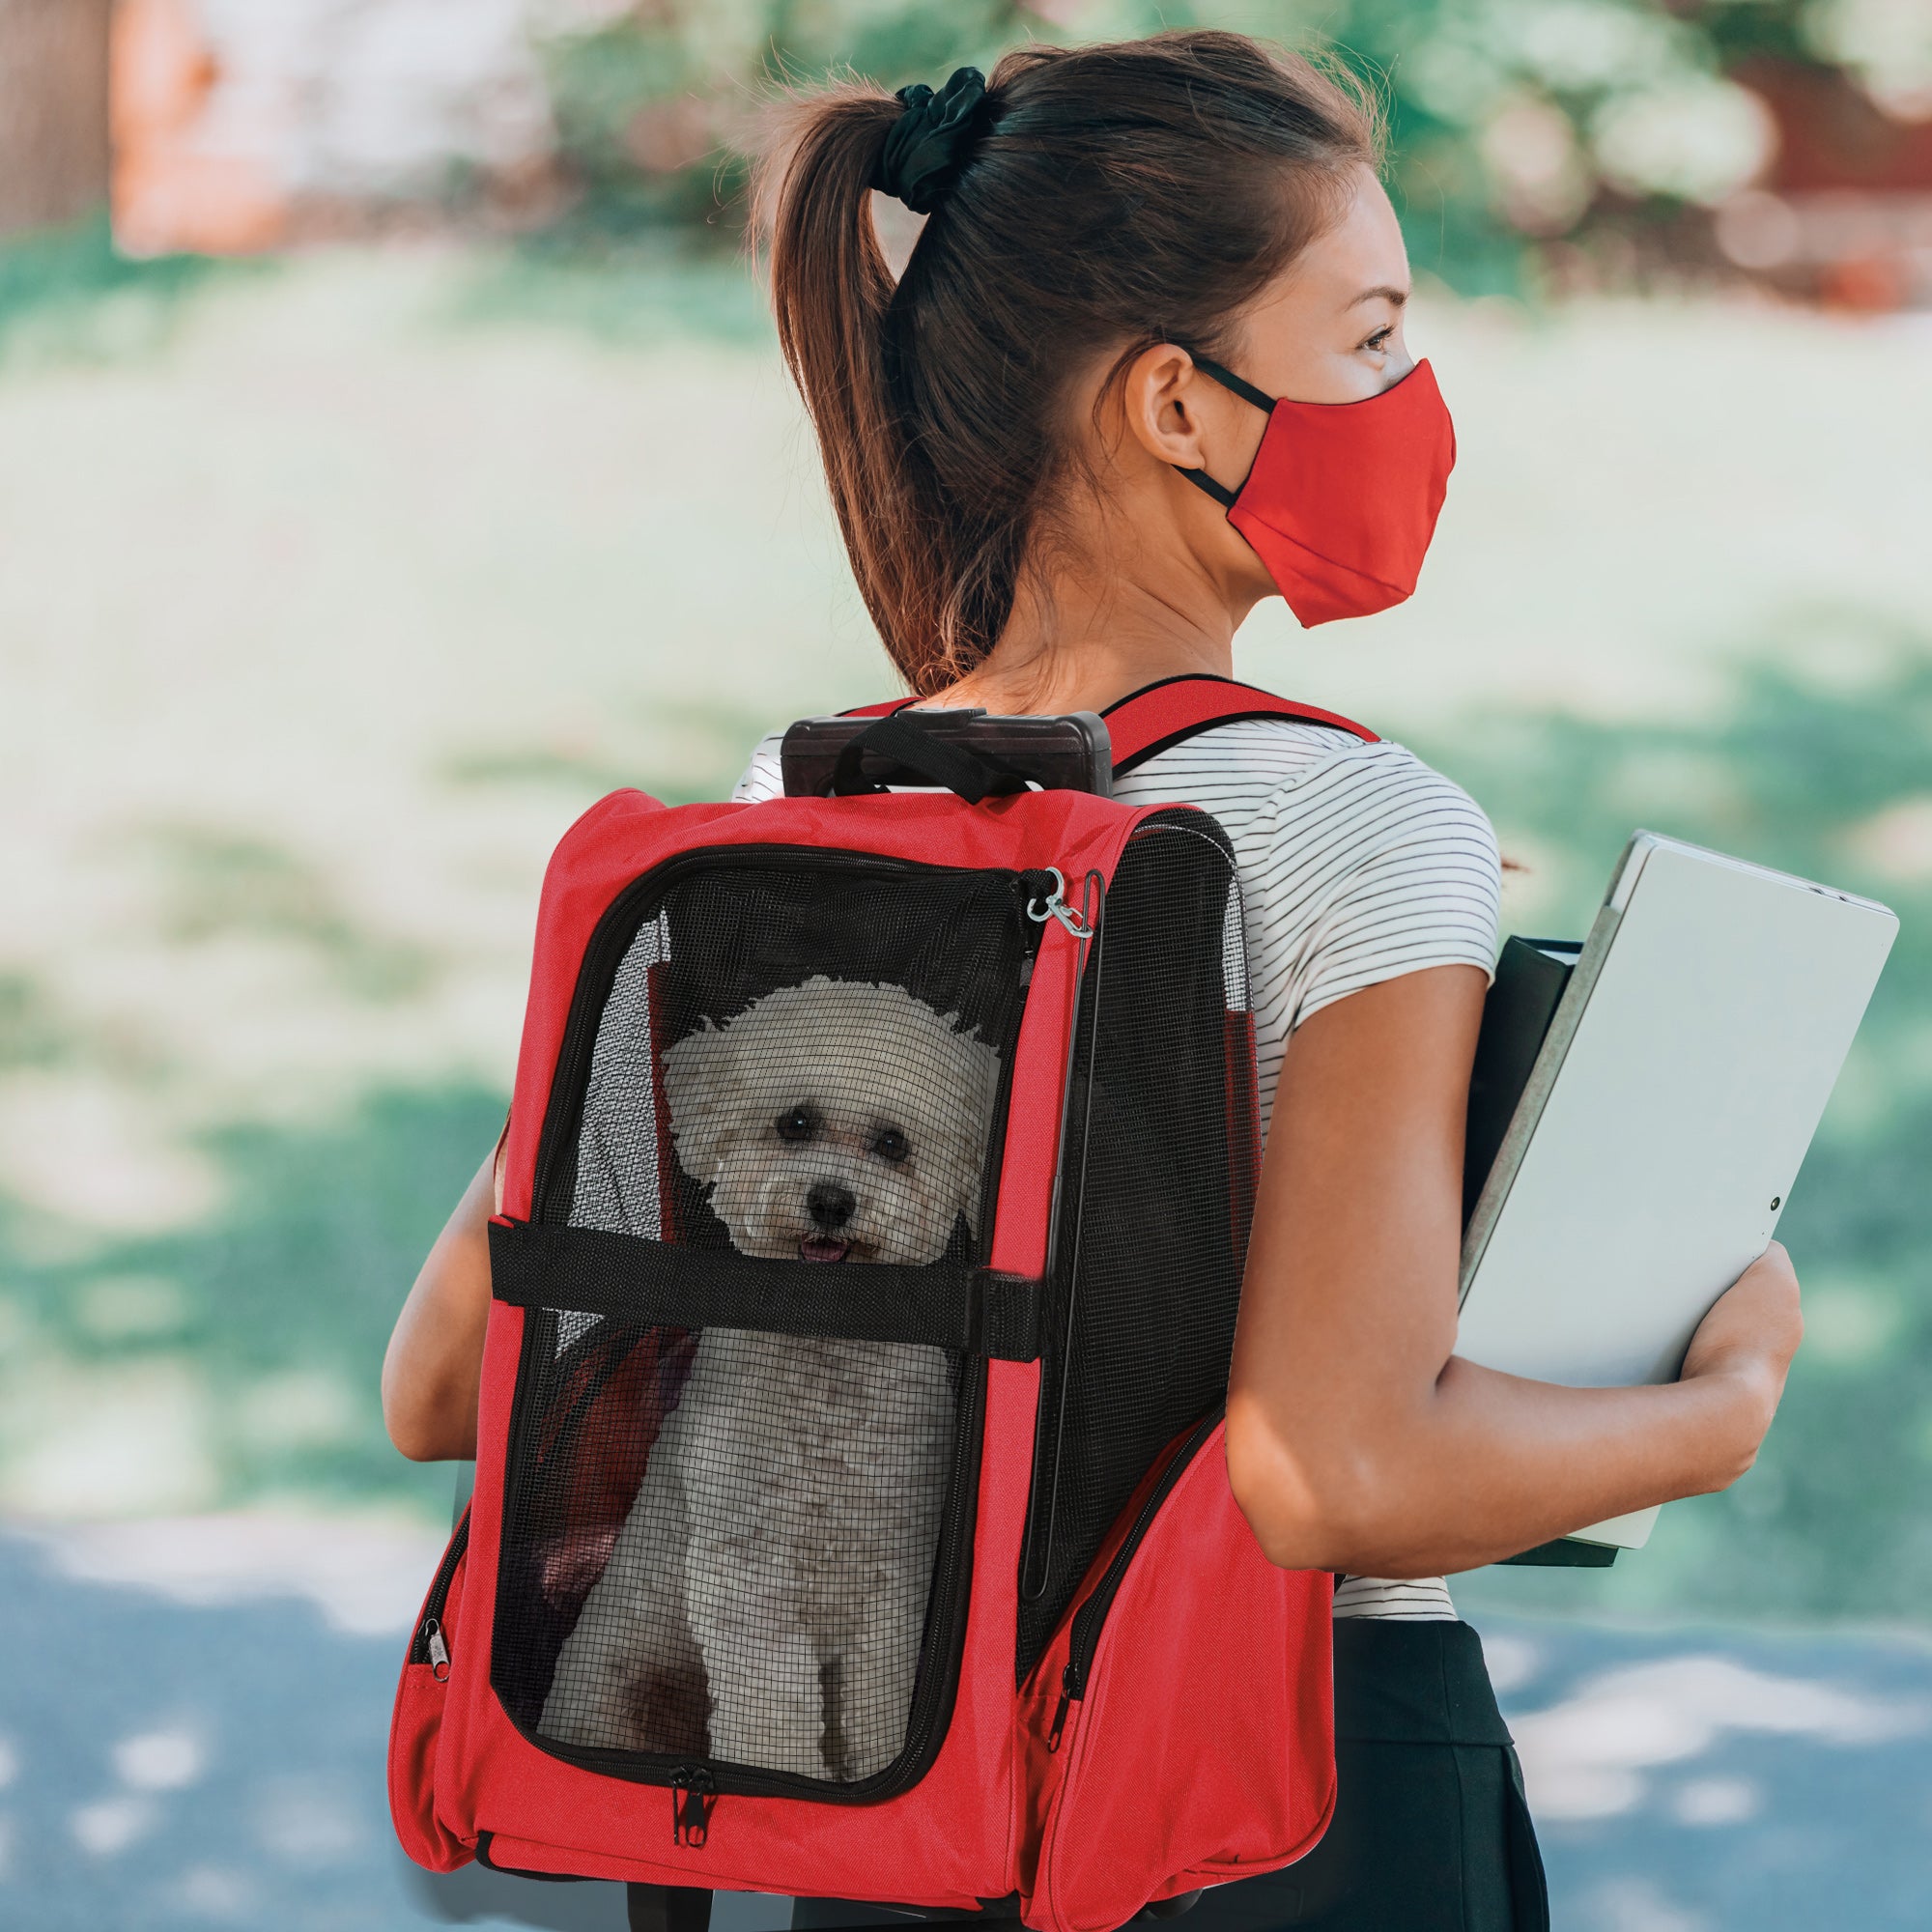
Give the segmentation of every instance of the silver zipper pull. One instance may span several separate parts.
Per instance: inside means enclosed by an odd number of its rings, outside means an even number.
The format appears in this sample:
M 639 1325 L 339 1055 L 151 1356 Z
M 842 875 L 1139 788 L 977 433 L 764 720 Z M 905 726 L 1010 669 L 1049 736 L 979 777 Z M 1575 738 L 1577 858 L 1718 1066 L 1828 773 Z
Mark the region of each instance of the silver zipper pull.
M 431 1618 L 426 1624 L 424 1630 L 427 1650 L 434 1675 L 440 1683 L 447 1679 L 450 1665 L 450 1654 L 438 1620 Z
M 1029 919 L 1043 923 L 1050 918 L 1058 921 L 1075 938 L 1083 941 L 1091 937 L 1093 929 L 1081 913 L 1070 907 L 1065 900 L 1065 879 L 1058 867 L 1046 867 L 1054 882 L 1053 892 L 1043 899 L 1037 897 L 1029 901 L 1027 912 Z

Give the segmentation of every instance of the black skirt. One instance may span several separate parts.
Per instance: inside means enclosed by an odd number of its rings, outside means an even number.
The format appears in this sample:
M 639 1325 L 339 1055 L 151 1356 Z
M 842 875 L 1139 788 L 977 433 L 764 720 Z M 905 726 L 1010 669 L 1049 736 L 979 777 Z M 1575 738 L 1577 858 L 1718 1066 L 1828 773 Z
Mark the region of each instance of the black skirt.
M 1305 1932 L 1549 1932 L 1545 1878 L 1512 1742 L 1497 1707 L 1476 1632 L 1465 1623 L 1350 1618 L 1334 1626 L 1338 1790 L 1335 1819 L 1316 1850 L 1286 1870 L 1209 1889 L 1191 1911 L 1173 1922 L 1176 1932 L 1274 1932 L 1274 1928 L 1305 1928 Z M 793 1928 L 909 1924 L 911 1915 L 841 1900 L 797 1900 Z
M 1322 1840 L 1305 1859 L 1279 1872 L 1210 1889 L 1177 1926 L 1188 1932 L 1264 1932 L 1264 1928 L 1293 1927 L 1314 1932 L 1549 1932 L 1545 1877 L 1512 1742 L 1497 1707 L 1476 1632 L 1464 1622 L 1344 1618 L 1334 1625 L 1338 1789 L 1336 1815 Z

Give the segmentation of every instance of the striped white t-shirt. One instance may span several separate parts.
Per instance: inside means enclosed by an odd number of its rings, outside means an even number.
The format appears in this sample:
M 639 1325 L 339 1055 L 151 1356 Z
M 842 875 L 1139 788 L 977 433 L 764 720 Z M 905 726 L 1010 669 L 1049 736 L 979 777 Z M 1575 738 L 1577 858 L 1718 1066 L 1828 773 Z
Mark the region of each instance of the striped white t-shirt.
M 1216 727 L 1149 758 L 1119 782 L 1115 796 L 1132 806 L 1189 803 L 1212 813 L 1232 841 L 1242 894 L 1257 1044 L 1262 1125 L 1265 1133 L 1290 1034 L 1310 1015 L 1352 991 L 1423 968 L 1466 963 L 1492 973 L 1497 946 L 1500 867 L 1495 837 L 1485 814 L 1462 789 L 1396 743 L 1363 743 L 1338 728 L 1283 720 L 1248 720 Z M 1442 1578 L 1405 1580 L 1349 1577 L 1336 1590 L 1335 1615 L 1444 1620 L 1457 1614 Z M 753 803 L 781 794 L 780 733 L 761 742 L 732 797 Z

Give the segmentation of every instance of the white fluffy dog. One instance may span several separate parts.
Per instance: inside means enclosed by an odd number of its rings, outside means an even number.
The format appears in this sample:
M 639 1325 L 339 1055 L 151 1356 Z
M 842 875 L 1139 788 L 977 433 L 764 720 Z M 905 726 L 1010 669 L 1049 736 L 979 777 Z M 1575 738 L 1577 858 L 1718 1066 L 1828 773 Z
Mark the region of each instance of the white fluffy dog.
M 703 1332 L 688 1382 L 661 1435 L 611 1556 L 560 1652 L 540 1729 L 566 1743 L 695 1754 L 817 1778 L 857 1781 L 885 1769 L 903 1747 L 953 1435 L 953 1393 L 946 1353 L 930 1347 L 807 1338 L 714 1327 Z M 816 978 L 768 994 L 718 1029 L 708 1025 L 669 1048 L 663 1068 L 676 1152 L 745 1255 L 829 1263 L 938 1261 L 962 1218 L 973 1229 L 999 1077 L 998 1055 L 899 987 Z

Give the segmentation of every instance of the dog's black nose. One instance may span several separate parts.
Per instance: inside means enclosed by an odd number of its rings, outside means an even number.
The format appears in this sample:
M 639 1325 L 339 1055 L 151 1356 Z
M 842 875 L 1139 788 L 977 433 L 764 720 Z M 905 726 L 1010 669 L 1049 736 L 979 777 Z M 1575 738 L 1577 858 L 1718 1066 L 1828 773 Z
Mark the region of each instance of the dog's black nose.
M 805 1200 L 812 1221 L 822 1230 L 835 1231 L 849 1221 L 857 1206 L 856 1198 L 850 1190 L 835 1182 L 819 1181 L 810 1187 Z

